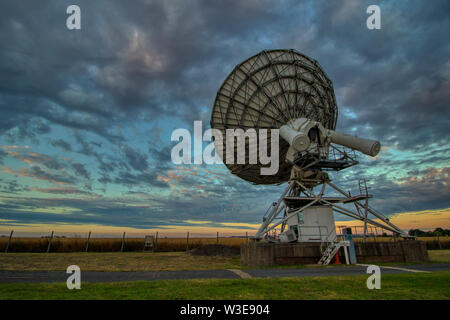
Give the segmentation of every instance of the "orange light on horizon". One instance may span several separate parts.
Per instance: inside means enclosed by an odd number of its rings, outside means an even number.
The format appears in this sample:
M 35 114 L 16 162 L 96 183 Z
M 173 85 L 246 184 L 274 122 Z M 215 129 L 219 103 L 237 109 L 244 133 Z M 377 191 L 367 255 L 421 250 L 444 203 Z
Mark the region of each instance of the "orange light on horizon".
M 141 229 L 129 227 L 109 226 L 94 224 L 75 225 L 71 224 L 23 224 L 19 226 L 15 224 L 8 225 L 6 219 L 0 219 L 3 224 L 0 234 L 7 235 L 11 229 L 15 230 L 15 234 L 34 234 L 47 235 L 52 229 L 57 234 L 87 234 L 90 230 L 93 234 L 100 235 L 121 235 L 124 231 L 130 238 L 132 235 L 141 236 L 145 234 L 153 234 L 157 232 L 162 236 L 167 235 L 167 236 L 182 237 L 188 232 L 193 236 L 199 235 L 210 236 L 214 236 L 218 232 L 223 236 L 237 236 L 254 235 L 259 227 L 259 224 L 237 223 L 214 223 L 220 226 L 211 227 L 212 221 L 204 221 L 188 220 L 184 221 L 185 225 L 178 226 L 162 225 L 157 228 Z M 450 229 L 450 208 L 445 209 L 398 213 L 390 217 L 390 221 L 401 229 L 405 230 L 414 229 L 432 229 L 440 227 L 446 229 Z M 363 222 L 358 220 L 346 220 L 348 221 L 337 220 L 335 225 L 340 226 L 344 225 L 349 227 L 358 226 L 363 226 Z

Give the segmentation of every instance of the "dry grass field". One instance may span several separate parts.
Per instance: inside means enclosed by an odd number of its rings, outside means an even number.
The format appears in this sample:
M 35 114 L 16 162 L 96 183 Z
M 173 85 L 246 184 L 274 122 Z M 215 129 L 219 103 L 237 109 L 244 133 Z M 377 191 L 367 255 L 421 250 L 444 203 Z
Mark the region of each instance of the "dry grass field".
M 194 256 L 184 252 L 160 252 L 156 253 L 146 252 L 125 252 L 121 253 L 97 252 L 80 252 L 76 253 L 0 253 L 0 270 L 29 271 L 53 271 L 66 270 L 67 266 L 74 264 L 79 266 L 83 271 L 163 271 L 186 270 L 202 270 L 233 269 L 240 268 L 240 258 L 238 255 L 234 256 Z
M 177 252 L 184 251 L 208 244 L 217 244 L 217 238 L 190 238 L 188 243 L 186 238 L 158 238 L 155 252 Z M 46 252 L 48 245 L 48 238 L 13 238 L 9 247 L 8 252 Z M 85 252 L 87 240 L 83 238 L 53 238 L 51 245 L 51 252 Z M 91 238 L 89 244 L 89 252 L 116 252 L 121 250 L 122 238 Z M 143 251 L 144 247 L 144 238 L 126 238 L 125 241 L 123 251 L 128 252 L 136 252 Z M 236 249 L 240 249 L 240 244 L 247 240 L 244 238 L 219 238 L 219 244 L 227 245 Z M 0 252 L 4 252 L 9 238 L 4 237 L 0 239 Z
M 74 252 L 72 253 L 0 253 L 0 270 L 29 271 L 51 271 L 66 270 L 67 266 L 73 264 L 78 265 L 83 271 L 163 271 L 186 270 L 208 270 L 231 269 L 242 269 L 248 268 L 240 264 L 240 259 L 239 255 L 227 256 L 194 256 L 186 252 L 157 252 L 159 253 L 143 252 Z M 431 263 L 446 263 L 450 262 L 450 250 L 428 250 Z M 294 266 L 282 266 L 282 268 L 293 267 L 297 268 L 302 267 L 320 267 L 317 265 Z M 346 265 L 340 265 L 341 268 Z
M 156 252 L 179 252 L 184 251 L 208 244 L 217 244 L 217 238 L 190 238 L 188 244 L 186 238 L 159 238 L 157 242 Z M 47 252 L 48 238 L 13 238 L 7 252 Z M 86 238 L 53 238 L 51 246 L 51 252 L 84 252 L 86 248 Z M 121 238 L 91 238 L 89 244 L 89 252 L 117 252 L 121 250 Z M 450 239 L 442 236 L 439 241 L 434 237 L 425 237 L 418 240 L 425 241 L 429 250 L 438 249 L 450 249 Z M 143 251 L 144 245 L 144 238 L 126 238 L 125 241 L 123 251 L 128 252 L 136 252 Z M 219 244 L 227 245 L 236 249 L 240 249 L 240 244 L 245 242 L 247 238 L 239 238 L 225 237 L 219 239 Z M 389 242 L 396 241 L 391 237 L 379 237 L 375 238 L 371 237 L 366 241 Z M 8 241 L 7 236 L 0 238 L 0 252 L 4 252 Z M 355 241 L 362 241 L 362 238 L 354 237 Z

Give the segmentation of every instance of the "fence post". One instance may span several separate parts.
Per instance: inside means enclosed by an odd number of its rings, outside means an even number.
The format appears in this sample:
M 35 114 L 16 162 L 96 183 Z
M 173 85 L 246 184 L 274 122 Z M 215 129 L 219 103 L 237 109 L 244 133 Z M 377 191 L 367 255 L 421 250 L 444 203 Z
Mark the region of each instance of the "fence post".
M 440 249 L 442 249 L 442 246 L 440 240 L 440 236 L 438 233 L 437 238 L 437 240 L 439 248 Z
M 219 232 L 217 232 L 216 244 L 219 244 Z
M 246 243 L 248 243 L 248 232 L 246 232 Z
M 54 230 L 53 232 L 52 230 L 51 235 L 48 242 L 47 253 L 49 253 L 51 248 L 52 238 L 53 240 Z
M 86 245 L 85 252 L 88 252 L 90 238 L 91 236 L 91 231 L 89 231 L 89 232 Z
M 155 252 L 157 248 L 158 238 L 158 232 L 156 232 L 155 242 L 154 247 Z
M 124 246 L 125 232 L 123 232 L 122 240 L 121 245 L 121 252 L 123 252 Z
M 10 244 L 13 234 L 14 230 L 11 230 L 10 235 L 8 240 L 7 245 L 5 249 L 5 253 L 7 253 L 9 248 Z
M 187 232 L 187 244 L 186 251 L 190 250 L 189 249 L 189 232 Z

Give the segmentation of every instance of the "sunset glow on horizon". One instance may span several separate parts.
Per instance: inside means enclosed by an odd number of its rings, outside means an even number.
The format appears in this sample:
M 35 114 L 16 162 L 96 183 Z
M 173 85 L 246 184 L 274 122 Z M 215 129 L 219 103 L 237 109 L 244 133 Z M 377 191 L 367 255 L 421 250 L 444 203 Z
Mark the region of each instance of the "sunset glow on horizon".
M 241 237 L 254 235 L 259 227 L 259 224 L 234 223 L 224 223 L 219 227 L 211 227 L 212 221 L 185 221 L 191 225 L 178 227 L 168 226 L 161 226 L 161 228 L 149 229 L 144 229 L 106 226 L 93 224 L 89 225 L 50 224 L 46 225 L 32 224 L 16 226 L 3 227 L 0 231 L 0 235 L 5 236 L 9 234 L 10 230 L 14 230 L 16 236 L 24 236 L 31 237 L 48 235 L 51 231 L 55 231 L 55 235 L 76 236 L 85 236 L 88 232 L 92 232 L 92 237 L 121 237 L 124 231 L 129 238 L 138 237 L 143 237 L 144 235 L 157 233 L 162 237 L 186 237 L 186 233 L 189 232 L 191 238 L 200 237 L 215 237 L 218 231 L 221 237 L 239 236 Z M 433 230 L 437 228 L 450 229 L 450 208 L 439 210 L 429 210 L 413 212 L 407 212 L 395 214 L 389 220 L 401 229 L 407 231 L 411 229 L 421 229 L 425 231 Z M 335 226 L 359 227 L 358 233 L 362 233 L 363 222 L 358 220 L 335 220 Z

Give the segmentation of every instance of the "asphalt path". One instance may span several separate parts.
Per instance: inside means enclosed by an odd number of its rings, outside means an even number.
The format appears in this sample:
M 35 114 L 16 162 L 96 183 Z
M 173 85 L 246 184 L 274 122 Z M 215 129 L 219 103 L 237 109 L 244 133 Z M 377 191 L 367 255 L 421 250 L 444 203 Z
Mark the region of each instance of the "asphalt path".
M 101 272 L 85 271 L 81 270 L 81 282 L 111 282 L 134 281 L 147 281 L 177 279 L 208 279 L 212 278 L 227 279 L 253 278 L 302 277 L 344 276 L 353 275 L 366 275 L 367 265 L 357 265 L 355 266 L 320 267 L 314 268 L 309 267 L 299 269 L 285 268 L 246 269 L 238 270 L 234 269 L 224 270 L 173 271 L 145 272 Z M 0 271 L 0 283 L 11 283 L 20 282 L 24 283 L 37 282 L 66 282 L 69 275 L 63 271 Z M 391 274 L 440 271 L 450 271 L 450 263 L 443 264 L 419 264 L 409 265 L 381 266 L 381 270 L 382 274 Z

